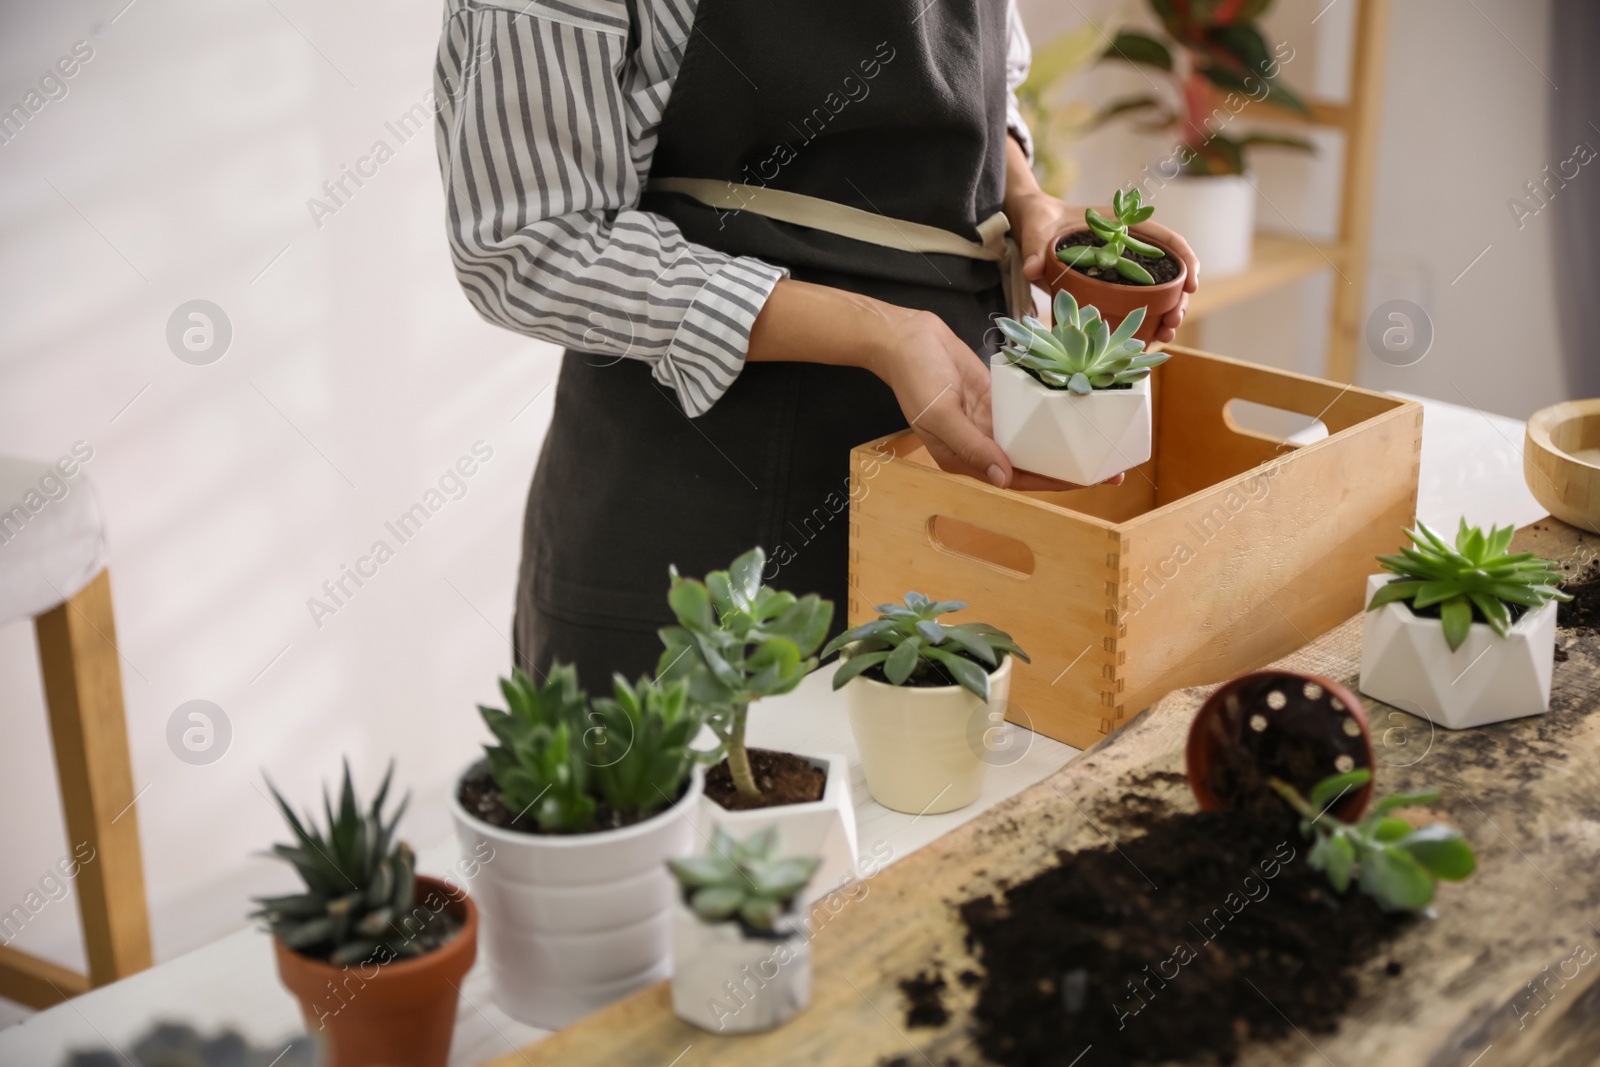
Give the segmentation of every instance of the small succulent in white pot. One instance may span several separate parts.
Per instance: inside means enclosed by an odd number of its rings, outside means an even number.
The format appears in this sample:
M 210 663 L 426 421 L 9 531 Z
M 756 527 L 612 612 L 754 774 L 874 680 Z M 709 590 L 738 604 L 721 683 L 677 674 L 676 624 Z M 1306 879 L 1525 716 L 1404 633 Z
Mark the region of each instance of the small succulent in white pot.
M 720 827 L 714 830 L 707 854 L 668 861 L 681 890 L 674 916 L 674 975 L 672 989 L 674 1012 L 685 1021 L 715 1033 L 746 1033 L 772 1029 L 809 1007 L 812 975 L 808 934 L 799 907 L 800 897 L 821 863 L 820 857 L 779 857 L 777 827 L 768 827 L 740 843 Z
M 1027 316 L 1021 322 L 1000 316 L 996 321 L 1005 339 L 1001 351 L 991 358 L 994 437 L 1016 467 L 1081 485 L 1096 484 L 1150 459 L 1152 423 L 1149 373 L 1170 357 L 1165 353 L 1146 353 L 1134 335 L 1145 319 L 1145 308 L 1134 309 L 1113 332 L 1094 306 L 1079 306 L 1070 292 L 1061 290 L 1053 302 L 1054 328 Z
M 1514 530 L 1510 525 L 1485 531 L 1462 520 L 1453 546 L 1422 522 L 1407 536 L 1413 541 L 1396 555 L 1377 557 L 1387 572 L 1368 578 L 1368 605 L 1363 624 L 1360 690 L 1375 698 L 1418 713 L 1447 728 L 1465 728 L 1548 711 L 1554 655 L 1555 601 L 1571 599 L 1557 588 L 1562 576 L 1534 553 L 1508 553 Z
M 963 601 L 937 601 L 917 592 L 907 592 L 903 603 L 878 605 L 879 617 L 836 636 L 823 653 L 844 652 L 832 685 L 846 690 L 851 724 L 871 793 L 884 807 L 919 815 L 951 811 L 973 802 L 981 791 L 986 769 L 996 751 L 989 741 L 1003 724 L 1013 657 L 1029 658 L 1007 633 L 985 623 L 941 624 L 941 616 L 968 608 Z

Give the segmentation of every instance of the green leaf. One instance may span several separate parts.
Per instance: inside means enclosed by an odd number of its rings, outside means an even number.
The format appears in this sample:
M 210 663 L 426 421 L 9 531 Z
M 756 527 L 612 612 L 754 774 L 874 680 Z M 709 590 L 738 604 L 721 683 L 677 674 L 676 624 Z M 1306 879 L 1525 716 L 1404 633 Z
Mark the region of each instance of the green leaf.
M 1057 258 L 1070 266 L 1083 266 L 1096 257 L 1097 251 L 1096 247 L 1085 245 L 1075 245 L 1057 249 Z
M 1154 258 L 1165 258 L 1166 254 L 1164 250 L 1155 245 L 1144 242 L 1130 235 L 1124 238 L 1124 243 L 1128 249 L 1143 255 Z
M 1068 323 L 1076 326 L 1078 317 L 1078 305 L 1072 294 L 1067 289 L 1062 289 L 1055 296 L 1052 309 L 1054 321 L 1057 328 Z
M 1108 339 L 1108 348 L 1114 350 L 1125 342 L 1133 340 L 1134 333 L 1142 326 L 1148 311 L 1148 307 L 1140 307 L 1135 309 L 1127 315 Z M 1142 343 L 1138 346 L 1142 348 Z
M 1162 42 L 1147 35 L 1128 31 L 1118 33 L 1105 53 L 1103 58 L 1115 58 L 1134 63 L 1152 67 L 1169 72 L 1173 70 L 1174 62 L 1172 54 Z
M 989 674 L 976 664 L 955 653 L 939 648 L 927 649 L 927 655 L 945 667 L 960 686 L 987 702 L 990 694 Z
M 1374 805 L 1368 817 L 1381 816 L 1402 808 L 1426 806 L 1437 802 L 1440 798 L 1440 793 L 1436 790 L 1405 794 L 1392 794 L 1381 799 Z
M 733 887 L 713 886 L 696 890 L 690 899 L 690 906 L 700 917 L 709 921 L 719 921 L 733 915 L 740 907 L 744 900 L 743 890 Z
M 1455 828 L 1440 824 L 1433 824 L 1415 830 L 1397 842 L 1397 847 L 1405 850 L 1437 878 L 1454 881 L 1465 879 L 1477 870 L 1475 852 Z
M 1334 889 L 1341 894 L 1349 887 L 1355 861 L 1355 850 L 1349 839 L 1342 834 L 1333 834 L 1320 837 L 1308 855 L 1308 860 L 1314 868 L 1324 871 Z
M 1371 772 L 1366 769 L 1359 769 L 1322 779 L 1310 791 L 1307 797 L 1307 803 L 1318 813 L 1325 811 L 1338 798 L 1358 791 L 1371 780 Z
M 1391 845 L 1370 849 L 1361 856 L 1361 888 L 1377 900 L 1386 910 L 1419 910 L 1427 906 L 1434 896 L 1434 879 L 1427 869 L 1407 851 Z
M 690 580 L 674 582 L 668 594 L 669 604 L 681 625 L 691 629 L 710 630 L 716 627 L 709 593 L 702 583 Z
M 1397 841 L 1409 834 L 1412 830 L 1411 824 L 1402 819 L 1393 817 L 1385 817 L 1379 819 L 1373 832 L 1374 839 L 1383 842 Z
M 995 648 L 984 635 L 968 626 L 946 628 L 946 635 L 950 643 L 955 644 L 973 656 L 992 667 L 999 665 Z
M 903 684 L 915 668 L 918 661 L 918 653 L 922 645 L 922 639 L 913 636 L 900 644 L 890 655 L 883 665 L 884 673 L 890 683 L 897 686 Z
M 766 896 L 752 896 L 745 900 L 740 909 L 740 916 L 747 924 L 762 929 L 770 929 L 780 913 L 781 907 L 779 901 Z
M 1114 263 L 1117 272 L 1127 279 L 1146 285 L 1154 284 L 1154 278 L 1144 267 L 1129 259 L 1123 258 L 1117 258 Z
M 686 887 L 697 888 L 728 884 L 738 877 L 737 869 L 731 860 L 721 855 L 710 854 L 702 856 L 694 856 L 669 859 L 668 866 L 680 883 Z
M 1459 596 L 1440 605 L 1442 629 L 1447 643 L 1452 652 L 1458 649 L 1466 640 L 1469 635 L 1472 622 L 1472 610 L 1469 602 L 1465 596 Z
M 1073 374 L 1068 381 L 1068 386 L 1072 392 L 1081 395 L 1089 395 L 1092 391 L 1092 386 L 1085 374 L 1079 372 Z

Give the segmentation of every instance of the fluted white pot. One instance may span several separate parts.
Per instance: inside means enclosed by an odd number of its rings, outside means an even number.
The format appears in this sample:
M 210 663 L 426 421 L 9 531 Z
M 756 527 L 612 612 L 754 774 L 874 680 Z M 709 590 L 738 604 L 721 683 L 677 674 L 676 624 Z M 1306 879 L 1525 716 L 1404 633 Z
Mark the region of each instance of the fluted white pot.
M 778 854 L 782 857 L 818 857 L 822 860 L 807 889 L 803 903 L 827 894 L 856 879 L 857 851 L 857 830 L 850 788 L 850 773 L 847 758 L 838 754 L 800 755 L 804 759 L 828 773 L 823 797 L 819 801 L 730 812 L 708 796 L 702 798 L 699 809 L 701 839 L 710 841 L 713 829 L 720 826 L 737 840 L 746 840 L 770 826 L 778 827 Z
M 796 912 L 778 919 L 772 936 L 753 936 L 738 922 L 705 923 L 680 900 L 673 911 L 674 973 L 672 987 L 673 1010 L 680 1019 L 714 1033 L 734 1034 L 764 1031 L 779 1025 L 810 1006 L 812 975 L 809 939 Z
M 894 686 L 859 674 L 844 686 L 851 725 L 871 794 L 880 804 L 897 811 L 920 815 L 952 811 L 974 802 L 981 791 L 987 769 L 985 740 L 990 729 L 1002 721 L 1008 695 L 1013 656 L 1007 654 L 990 677 L 990 698 L 988 702 L 958 685 L 938 687 Z
M 1464 643 L 1452 653 L 1446 641 L 1440 619 L 1415 616 L 1406 603 L 1394 602 L 1364 614 L 1359 689 L 1371 697 L 1421 715 L 1442 726 L 1457 730 L 1548 711 L 1553 667 L 1556 603 L 1550 602 L 1522 614 L 1504 639 L 1485 623 L 1474 622 Z M 1383 573 L 1368 578 L 1367 600 L 1395 576 Z
M 490 972 L 494 1001 L 511 1017 L 546 1030 L 560 1028 L 613 1001 L 664 978 L 671 974 L 671 913 L 678 891 L 665 861 L 690 854 L 698 840 L 693 819 L 703 793 L 703 770 L 696 766 L 685 794 L 674 805 L 635 825 L 592 833 L 551 835 L 516 832 L 493 826 L 467 812 L 453 789 L 450 806 L 464 855 L 492 855 L 467 882 L 482 914 L 481 949 Z M 462 777 L 481 768 L 481 759 L 468 767 Z
M 1048 387 L 998 353 L 991 358 L 991 402 L 994 437 L 1015 467 L 1082 485 L 1094 485 L 1149 460 L 1152 448 L 1151 382 L 1148 375 L 1127 389 L 1096 389 L 1086 396 Z
M 1239 175 L 1192 176 L 1184 175 L 1171 180 L 1152 191 L 1150 201 L 1156 209 L 1156 219 L 1187 239 L 1208 280 L 1243 273 L 1251 264 L 1253 248 L 1256 189 L 1247 177 Z

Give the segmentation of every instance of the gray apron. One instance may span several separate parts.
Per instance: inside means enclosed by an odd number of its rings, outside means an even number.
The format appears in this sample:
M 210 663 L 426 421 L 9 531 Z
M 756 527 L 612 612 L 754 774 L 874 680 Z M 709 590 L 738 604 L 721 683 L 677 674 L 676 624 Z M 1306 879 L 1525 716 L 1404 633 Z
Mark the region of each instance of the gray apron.
M 750 186 L 799 194 L 879 216 L 990 246 L 1005 183 L 1005 0 L 701 0 L 661 128 L 643 208 L 674 220 L 689 241 L 786 267 L 795 278 L 938 314 L 978 354 L 994 350 L 986 337 L 993 315 L 1007 310 L 997 258 L 890 247 L 765 215 Z M 644 362 L 568 350 L 563 359 L 551 422 L 527 506 L 515 628 L 517 665 L 543 672 L 553 660 L 574 663 L 590 691 L 606 691 L 612 673 L 652 674 L 661 648 L 656 630 L 672 621 L 666 602 L 669 564 L 698 577 L 758 544 L 768 551 L 767 582 L 798 593 L 818 592 L 835 603 L 835 629 L 842 627 L 847 598 L 849 449 L 907 425 L 890 389 L 867 370 L 802 363 L 749 363 L 709 412 L 692 420 Z M 732 213 L 680 189 L 697 185 L 701 178 L 739 192 L 749 209 Z

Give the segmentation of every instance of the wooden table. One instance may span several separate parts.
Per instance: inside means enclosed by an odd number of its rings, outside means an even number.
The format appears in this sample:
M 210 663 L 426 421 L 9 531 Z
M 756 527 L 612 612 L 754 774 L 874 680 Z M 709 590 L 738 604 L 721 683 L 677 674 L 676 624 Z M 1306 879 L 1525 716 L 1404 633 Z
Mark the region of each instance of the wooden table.
M 1338 1032 L 1249 1046 L 1239 1060 L 1243 1065 L 1571 1065 L 1600 1063 L 1600 797 L 1600 641 L 1561 631 L 1566 658 L 1556 663 L 1552 710 L 1545 715 L 1464 731 L 1448 731 L 1376 702 L 1370 703 L 1384 792 L 1441 788 L 1440 810 L 1461 827 L 1479 854 L 1479 872 L 1467 883 L 1445 887 L 1436 902 L 1438 918 L 1409 927 L 1384 953 L 1404 966 L 1404 985 L 1363 971 L 1359 995 Z M 873 1064 L 902 1055 L 912 1064 L 981 1063 L 968 1028 L 972 992 L 953 987 L 946 999 L 954 1018 L 939 1029 L 907 1032 L 898 982 L 936 962 L 946 974 L 972 966 L 955 906 L 1052 866 L 1056 850 L 1095 847 L 1121 834 L 1109 818 L 1134 777 L 1149 783 L 1153 772 L 1178 772 L 1197 691 L 1181 691 L 1163 700 L 1047 779 L 867 881 L 865 894 L 815 929 L 812 1008 L 775 1032 L 725 1038 L 692 1028 L 673 1017 L 667 982 L 622 1001 L 537 1045 L 496 1061 L 494 1067 L 553 1064 L 659 1067 L 680 1055 L 684 1065 Z M 1281 662 L 1353 684 L 1359 661 L 1359 617 Z M 1547 519 L 1519 535 L 1517 547 L 1580 566 L 1600 556 L 1600 539 Z M 1169 774 L 1154 785 L 1175 810 L 1193 810 L 1194 803 L 1179 775 Z M 1569 979 L 1542 983 L 1562 969 Z M 1541 982 L 1542 1000 L 1527 983 Z

